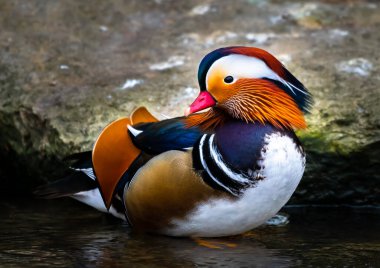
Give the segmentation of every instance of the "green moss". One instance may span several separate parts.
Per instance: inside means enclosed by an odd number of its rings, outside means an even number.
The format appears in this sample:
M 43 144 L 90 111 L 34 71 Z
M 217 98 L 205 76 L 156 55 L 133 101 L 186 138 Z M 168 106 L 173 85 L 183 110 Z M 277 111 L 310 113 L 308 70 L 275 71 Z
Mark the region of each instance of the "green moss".
M 335 154 L 343 156 L 348 156 L 352 153 L 360 150 L 360 146 L 359 146 L 354 142 L 357 140 L 353 139 L 351 140 L 347 138 L 343 139 L 334 138 L 334 134 L 329 133 L 327 134 L 322 132 L 314 131 L 298 131 L 297 134 L 307 151 L 318 153 L 328 153 Z

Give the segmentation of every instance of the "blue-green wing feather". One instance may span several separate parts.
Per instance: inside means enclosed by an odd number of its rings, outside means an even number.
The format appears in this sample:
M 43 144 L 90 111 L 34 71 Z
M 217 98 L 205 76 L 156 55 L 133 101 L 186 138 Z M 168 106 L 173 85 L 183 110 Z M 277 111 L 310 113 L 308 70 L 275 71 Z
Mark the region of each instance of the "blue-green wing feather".
M 159 154 L 171 150 L 183 150 L 193 146 L 203 133 L 198 127 L 192 127 L 190 128 L 186 127 L 183 116 L 178 118 L 169 119 L 156 122 L 139 124 L 132 127 L 142 131 L 143 132 L 132 138 L 135 145 L 143 151 L 149 154 Z

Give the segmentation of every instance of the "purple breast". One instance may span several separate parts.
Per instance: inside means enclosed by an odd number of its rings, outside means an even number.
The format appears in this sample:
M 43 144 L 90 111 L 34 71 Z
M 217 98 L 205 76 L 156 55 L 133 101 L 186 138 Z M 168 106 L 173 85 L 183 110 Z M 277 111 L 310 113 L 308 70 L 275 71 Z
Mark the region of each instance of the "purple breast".
M 261 151 L 265 144 L 265 136 L 277 132 L 282 132 L 270 125 L 263 125 L 259 123 L 247 123 L 239 121 L 235 121 L 233 122 L 229 122 L 225 124 L 216 131 L 215 138 L 218 149 L 224 160 L 236 169 L 244 170 L 251 169 L 255 166 L 257 161 L 260 157 Z

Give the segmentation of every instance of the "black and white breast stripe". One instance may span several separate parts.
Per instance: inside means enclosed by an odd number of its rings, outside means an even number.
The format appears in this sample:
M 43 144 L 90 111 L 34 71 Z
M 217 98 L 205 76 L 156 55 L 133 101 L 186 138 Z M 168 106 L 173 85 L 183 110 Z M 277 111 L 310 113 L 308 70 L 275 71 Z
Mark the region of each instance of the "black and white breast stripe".
M 218 149 L 214 140 L 215 135 L 205 134 L 201 138 L 193 147 L 193 164 L 195 169 L 200 172 L 203 179 L 206 183 L 215 189 L 222 190 L 235 196 L 239 196 L 243 190 L 255 184 L 259 180 L 258 172 L 237 170 L 226 162 L 224 160 Z

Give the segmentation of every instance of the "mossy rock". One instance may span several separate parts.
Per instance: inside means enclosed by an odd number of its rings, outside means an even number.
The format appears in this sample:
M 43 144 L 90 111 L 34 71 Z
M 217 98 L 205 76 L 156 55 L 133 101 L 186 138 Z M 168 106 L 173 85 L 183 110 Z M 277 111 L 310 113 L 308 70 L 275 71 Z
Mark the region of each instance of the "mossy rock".
M 209 1 L 201 14 L 192 2 L 180 1 L 124 2 L 95 0 L 91 5 L 73 0 L 63 2 L 49 1 L 40 4 L 16 0 L 0 2 L 0 23 L 2 30 L 0 37 L 0 190 L 3 195 L 26 194 L 35 186 L 45 181 L 54 179 L 63 174 L 65 166 L 61 159 L 67 154 L 90 149 L 99 132 L 110 122 L 129 113 L 138 106 L 145 105 L 157 115 L 179 116 L 197 94 L 196 70 L 199 62 L 206 53 L 218 47 L 238 44 L 261 47 L 278 56 L 292 73 L 306 85 L 314 96 L 314 106 L 307 118 L 309 129 L 298 133 L 307 151 L 307 166 L 305 175 L 296 193 L 291 200 L 291 204 L 380 204 L 379 156 L 380 152 L 380 85 L 378 48 L 379 5 L 356 1 L 348 5 L 343 1 L 306 2 L 260 1 L 238 1 L 225 5 L 220 1 Z

